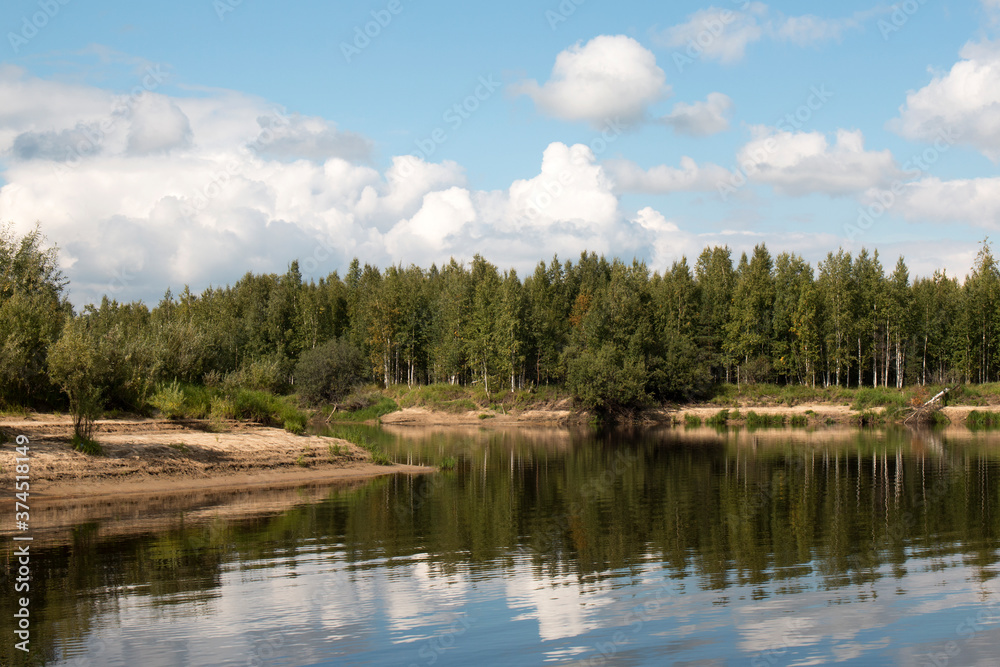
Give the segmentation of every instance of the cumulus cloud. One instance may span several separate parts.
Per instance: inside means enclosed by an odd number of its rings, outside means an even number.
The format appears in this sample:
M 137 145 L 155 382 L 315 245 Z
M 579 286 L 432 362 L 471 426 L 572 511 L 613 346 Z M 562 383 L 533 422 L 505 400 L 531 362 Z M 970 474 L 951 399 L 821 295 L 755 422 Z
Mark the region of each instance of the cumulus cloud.
M 955 222 L 969 223 L 989 229 L 1000 229 L 1000 178 L 990 177 L 966 179 L 944 180 L 934 177 L 928 177 L 906 185 L 902 192 L 894 201 L 893 210 L 899 211 L 906 219 L 914 221 Z M 869 193 L 867 200 L 870 204 L 878 201 L 876 193 Z
M 696 136 L 706 136 L 718 133 L 729 129 L 729 116 L 733 107 L 733 102 L 728 96 L 722 93 L 714 92 L 709 94 L 706 100 L 689 104 L 682 102 L 676 104 L 670 114 L 663 117 L 661 121 L 671 127 L 680 134 Z
M 926 86 L 907 95 L 906 103 L 900 108 L 900 116 L 890 123 L 890 128 L 906 138 L 923 141 L 937 141 L 943 132 L 959 135 L 959 142 L 976 148 L 996 163 L 1000 160 L 1000 44 L 987 43 L 967 44 L 961 51 L 962 60 L 954 65 L 947 74 L 935 76 Z
M 258 119 L 262 132 L 252 143 L 261 146 L 260 152 L 263 156 L 281 159 L 299 159 L 304 158 L 320 161 L 335 157 L 357 162 L 366 162 L 371 159 L 372 142 L 360 134 L 338 130 L 337 125 L 319 117 L 304 117 L 294 113 L 282 122 L 277 122 L 271 117 L 263 116 Z
M 685 156 L 681 159 L 680 168 L 661 164 L 646 171 L 630 160 L 609 160 L 603 164 L 615 184 L 615 190 L 619 193 L 636 193 L 663 194 L 686 191 L 715 191 L 720 182 L 728 182 L 730 172 L 724 168 L 714 164 L 698 165 L 693 158 Z
M 755 137 L 740 150 L 737 157 L 738 163 L 753 182 L 769 185 L 782 194 L 798 196 L 814 193 L 824 193 L 832 196 L 858 194 L 870 188 L 884 186 L 901 174 L 890 151 L 865 151 L 863 134 L 859 131 L 838 130 L 835 144 L 831 146 L 824 133 L 779 131 L 772 128 L 759 127 L 754 129 Z
M 446 262 L 451 256 L 467 261 L 477 252 L 489 253 L 491 260 L 527 271 L 538 261 L 541 249 L 569 257 L 586 250 L 612 255 L 646 257 L 680 247 L 685 236 L 648 210 L 637 216 L 622 210 L 614 182 L 589 146 L 554 143 L 543 152 L 538 172 L 496 192 L 470 189 L 463 168 L 454 162 L 430 163 L 412 156 L 396 156 L 384 171 L 364 163 L 370 142 L 326 120 L 287 115 L 261 99 L 224 91 L 192 98 L 145 94 L 123 106 L 113 95 L 92 95 L 97 102 L 74 118 L 70 113 L 45 116 L 46 96 L 32 96 L 39 113 L 11 113 L 12 103 L 3 101 L 16 131 L 5 147 L 7 162 L 0 191 L 0 218 L 13 221 L 21 233 L 40 220 L 44 233 L 60 247 L 60 261 L 71 281 L 72 297 L 77 305 L 97 300 L 105 293 L 120 300 L 157 300 L 167 286 L 200 288 L 233 282 L 246 272 L 282 271 L 296 257 L 305 276 L 316 278 L 345 266 L 354 255 L 376 264 Z M 63 152 L 83 138 L 92 137 L 92 147 L 65 160 Z M 22 77 L 21 85 L 59 96 L 59 90 Z M 81 100 L 91 95 L 81 88 Z
M 634 121 L 645 117 L 647 106 L 665 96 L 670 92 L 663 70 L 657 66 L 655 56 L 633 39 L 624 35 L 610 36 L 601 35 L 583 45 L 577 44 L 558 55 L 549 80 L 543 85 L 534 80 L 524 81 L 511 87 L 512 94 L 529 96 L 543 113 L 556 118 L 573 121 L 584 121 L 598 127 L 617 117 L 625 121 Z
M 173 149 L 188 147 L 192 135 L 189 118 L 168 97 L 152 93 L 147 93 L 138 98 L 132 108 L 128 138 L 128 151 L 133 155 L 144 155 L 167 152 Z

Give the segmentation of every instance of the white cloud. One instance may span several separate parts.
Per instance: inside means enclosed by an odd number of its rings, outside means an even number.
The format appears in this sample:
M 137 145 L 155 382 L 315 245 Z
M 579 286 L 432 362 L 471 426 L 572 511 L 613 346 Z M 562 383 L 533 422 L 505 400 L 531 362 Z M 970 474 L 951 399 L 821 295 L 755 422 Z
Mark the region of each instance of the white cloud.
M 974 147 L 995 162 L 1000 161 L 1000 44 L 987 43 L 967 44 L 961 52 L 962 60 L 954 65 L 947 74 L 935 76 L 929 84 L 917 91 L 908 93 L 905 105 L 900 108 L 900 116 L 890 123 L 890 128 L 909 139 L 933 142 L 939 140 L 943 132 L 957 134 L 961 143 Z
M 790 16 L 773 12 L 765 3 L 748 1 L 742 11 L 712 6 L 691 14 L 686 22 L 668 28 L 657 35 L 656 40 L 662 46 L 679 50 L 675 60 L 681 69 L 687 61 L 702 58 L 730 65 L 743 59 L 748 46 L 766 38 L 781 42 L 788 42 L 801 46 L 815 46 L 830 41 L 838 41 L 850 30 L 861 30 L 867 21 L 888 10 L 881 8 L 859 12 L 844 18 L 828 18 L 812 15 Z
M 952 222 L 969 223 L 989 229 L 1000 229 L 1000 177 L 947 180 L 941 180 L 935 177 L 928 177 L 907 185 L 894 203 L 893 210 L 898 210 L 906 219 L 914 221 Z M 875 193 L 869 193 L 868 203 L 876 202 Z
M 859 131 L 838 130 L 836 144 L 831 146 L 823 132 L 791 132 L 759 127 L 754 130 L 755 138 L 740 150 L 737 157 L 738 165 L 755 182 L 769 185 L 782 194 L 797 196 L 818 192 L 834 196 L 860 193 L 872 187 L 884 186 L 900 175 L 890 151 L 865 151 L 863 134 Z
M 610 36 L 601 35 L 582 45 L 578 44 L 558 54 L 549 81 L 542 85 L 532 79 L 510 87 L 513 94 L 529 96 L 543 113 L 559 119 L 574 121 L 585 121 L 598 127 L 619 116 L 625 121 L 635 121 L 644 117 L 648 105 L 666 96 L 669 92 L 664 71 L 657 66 L 655 56 L 633 39 L 624 35 Z
M 351 161 L 367 161 L 371 159 L 372 142 L 358 133 L 339 131 L 336 125 L 318 117 L 303 117 L 296 113 L 281 122 L 276 122 L 266 116 L 260 118 L 261 132 L 254 143 L 262 145 L 261 154 L 270 157 L 285 159 L 305 158 L 321 161 L 334 157 L 338 157 Z
M 733 106 L 732 99 L 723 93 L 713 92 L 708 95 L 706 101 L 699 101 L 692 104 L 680 102 L 675 105 L 671 113 L 663 117 L 661 121 L 670 126 L 678 133 L 696 136 L 706 136 L 718 133 L 729 129 L 729 116 Z
M 724 8 L 711 7 L 697 11 L 689 16 L 687 22 L 670 27 L 658 35 L 658 42 L 666 47 L 675 49 L 686 48 L 690 57 L 699 57 L 727 64 L 739 61 L 744 57 L 747 46 L 760 40 L 765 33 L 758 20 L 767 12 L 767 6 L 758 2 L 753 2 L 748 5 L 747 11 L 736 11 Z
M 128 152 L 133 155 L 144 155 L 167 152 L 173 149 L 188 147 L 192 135 L 189 119 L 168 97 L 151 93 L 146 93 L 137 99 L 132 107 L 128 137 Z
M 542 252 L 571 256 L 587 250 L 613 255 L 647 257 L 685 236 L 657 220 L 651 209 L 636 218 L 621 210 L 614 182 L 588 146 L 553 143 L 543 153 L 538 174 L 494 192 L 469 189 L 463 169 L 453 162 L 429 163 L 412 156 L 395 157 L 384 172 L 342 157 L 323 157 L 324 153 L 341 151 L 360 159 L 368 140 L 337 129 L 331 121 L 281 114 L 264 100 L 222 91 L 190 99 L 147 94 L 122 107 L 113 96 L 67 87 L 67 93 L 97 100 L 76 117 L 67 111 L 45 116 L 49 94 L 58 99 L 62 89 L 22 77 L 24 88 L 45 93 L 30 96 L 38 114 L 21 98 L 22 112 L 10 113 L 11 139 L 5 147 L 8 161 L 0 194 L 0 219 L 13 221 L 21 233 L 40 220 L 44 234 L 58 246 L 76 304 L 98 300 L 105 292 L 120 300 L 157 300 L 169 285 L 175 290 L 188 283 L 194 289 L 233 282 L 246 272 L 282 271 L 296 257 L 305 276 L 316 278 L 346 265 L 353 255 L 379 265 L 404 261 L 424 265 L 486 253 L 497 263 L 529 271 Z M 63 150 L 102 122 L 104 129 L 91 148 L 65 161 Z
M 691 158 L 686 156 L 681 159 L 680 168 L 662 165 L 645 170 L 629 160 L 610 160 L 604 163 L 604 167 L 615 183 L 617 192 L 622 193 L 630 192 L 658 194 L 687 191 L 715 191 L 720 182 L 729 180 L 730 172 L 724 168 L 713 164 L 699 165 Z

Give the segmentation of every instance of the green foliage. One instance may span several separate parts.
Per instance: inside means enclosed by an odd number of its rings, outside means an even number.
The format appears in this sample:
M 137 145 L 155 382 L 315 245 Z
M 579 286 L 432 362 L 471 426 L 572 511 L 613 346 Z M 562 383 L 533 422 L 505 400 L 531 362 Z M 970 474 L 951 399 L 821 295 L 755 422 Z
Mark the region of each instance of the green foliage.
M 336 403 L 345 397 L 364 380 L 366 368 L 361 353 L 346 340 L 334 339 L 303 353 L 295 369 L 296 387 L 303 399 L 312 404 L 327 403 Z
M 103 407 L 101 396 L 105 367 L 100 343 L 85 319 L 76 318 L 68 323 L 58 341 L 49 349 L 48 360 L 49 375 L 68 396 L 73 417 L 74 437 L 84 443 L 91 440 L 94 420 L 100 415 Z
M 391 458 L 369 433 L 364 426 L 346 426 L 336 428 L 331 431 L 334 436 L 348 441 L 368 451 L 371 457 L 371 462 L 377 465 L 393 465 L 394 463 Z
M 610 344 L 605 344 L 596 353 L 588 349 L 571 359 L 568 364 L 568 389 L 573 393 L 580 405 L 584 408 L 606 412 L 638 407 L 648 402 L 649 397 L 645 389 L 647 376 L 644 362 L 625 358 L 624 354 Z
M 168 419 L 175 419 L 187 416 L 187 412 L 185 408 L 185 393 L 180 387 L 179 383 L 175 380 L 169 384 L 161 385 L 153 396 L 150 397 L 149 402 L 152 406 L 160 412 L 162 416 Z
M 967 416 L 965 423 L 970 430 L 978 430 L 991 429 L 1000 427 L 1000 412 L 972 410 Z
M 882 425 L 886 423 L 886 415 L 884 411 L 869 410 L 865 410 L 856 417 L 859 427 Z
M 72 439 L 72 448 L 77 451 L 92 456 L 99 456 L 103 454 L 103 450 L 98 442 L 90 437 L 86 437 L 75 432 Z
M 750 428 L 782 427 L 785 423 L 785 415 L 781 414 L 759 414 L 753 411 L 749 411 L 746 416 L 746 426 Z
M 700 416 L 688 413 L 684 415 L 684 422 L 686 426 L 691 427 L 700 427 L 702 424 L 702 419 Z
M 871 388 L 865 387 L 857 390 L 854 396 L 854 400 L 851 406 L 851 410 L 861 411 L 876 407 L 891 407 L 901 408 L 906 406 L 908 401 L 903 393 L 896 389 L 878 388 Z
M 438 465 L 439 469 L 443 471 L 456 469 L 457 463 L 457 459 L 453 456 L 447 456 L 442 459 Z
M 706 425 L 713 426 L 727 426 L 729 419 L 729 410 L 724 409 L 705 420 Z
M 804 427 L 808 425 L 808 417 L 805 415 L 792 415 L 790 421 L 790 425 L 793 427 Z

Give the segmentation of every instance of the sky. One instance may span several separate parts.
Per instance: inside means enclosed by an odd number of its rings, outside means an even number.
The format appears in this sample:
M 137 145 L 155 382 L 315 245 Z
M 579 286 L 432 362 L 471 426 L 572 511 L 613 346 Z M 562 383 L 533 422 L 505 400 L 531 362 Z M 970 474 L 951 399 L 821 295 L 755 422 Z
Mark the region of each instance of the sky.
M 831 251 L 877 250 L 888 273 L 903 254 L 914 278 L 942 270 L 962 278 L 970 269 L 980 244 L 1000 223 L 1000 0 L 806 3 L 738 0 L 612 3 L 593 0 L 488 3 L 406 0 L 277 3 L 260 0 L 182 0 L 166 3 L 7 0 L 0 16 L 0 220 L 21 235 L 37 225 L 58 253 L 75 306 L 110 298 L 155 303 L 165 291 L 232 284 L 248 271 L 284 273 L 295 258 L 307 280 L 344 271 L 353 257 L 376 266 L 468 262 L 478 253 L 501 268 L 529 274 L 540 259 L 576 259 L 583 250 L 645 263 L 661 273 L 685 256 L 691 265 L 708 245 L 729 245 L 736 257 L 758 245 L 799 254 L 815 265 Z

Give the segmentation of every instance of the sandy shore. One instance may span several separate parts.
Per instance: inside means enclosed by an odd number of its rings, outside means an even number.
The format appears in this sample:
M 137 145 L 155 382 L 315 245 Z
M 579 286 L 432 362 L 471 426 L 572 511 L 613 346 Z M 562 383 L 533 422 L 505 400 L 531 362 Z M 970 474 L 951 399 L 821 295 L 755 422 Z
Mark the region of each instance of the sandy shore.
M 389 426 L 465 426 L 496 427 L 513 425 L 546 427 L 587 424 L 590 414 L 572 410 L 566 400 L 554 407 L 503 413 L 486 409 L 457 413 L 430 410 L 422 407 L 407 408 L 381 417 L 381 424 Z M 856 425 L 859 413 L 846 404 L 812 403 L 792 406 L 782 405 L 742 405 L 738 406 L 700 405 L 648 409 L 633 415 L 639 423 L 661 424 L 684 423 L 686 415 L 696 416 L 704 421 L 723 409 L 738 410 L 744 415 L 751 410 L 762 415 L 805 416 L 811 425 Z M 997 409 L 998 406 L 948 406 L 940 410 L 955 426 L 963 426 L 970 411 Z
M 101 420 L 95 424 L 95 438 L 104 450 L 101 456 L 86 455 L 71 449 L 72 422 L 68 416 L 40 415 L 24 418 L 0 418 L 0 428 L 10 437 L 25 435 L 30 439 L 30 482 L 33 505 L 72 498 L 95 498 L 246 488 L 273 488 L 325 482 L 360 480 L 393 473 L 419 474 L 433 472 L 434 468 L 403 465 L 381 466 L 370 463 L 370 453 L 342 439 L 316 436 L 297 436 L 284 430 L 234 422 L 225 424 L 223 433 L 210 432 L 206 421 L 179 422 L 147 419 L 127 420 Z M 7 497 L 14 491 L 16 456 L 13 441 L 0 448 L 0 493 Z

